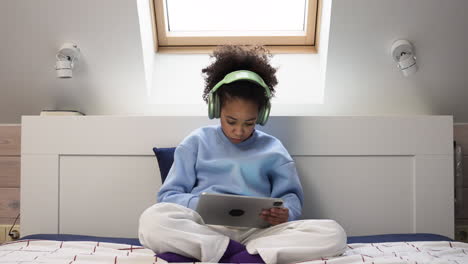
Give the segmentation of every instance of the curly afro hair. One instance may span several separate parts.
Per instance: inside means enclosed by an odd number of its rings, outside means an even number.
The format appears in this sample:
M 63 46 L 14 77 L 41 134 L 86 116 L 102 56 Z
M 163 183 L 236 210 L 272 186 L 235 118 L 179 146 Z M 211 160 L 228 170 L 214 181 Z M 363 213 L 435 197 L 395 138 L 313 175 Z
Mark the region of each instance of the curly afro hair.
M 211 64 L 202 70 L 205 80 L 205 87 L 203 95 L 203 99 L 208 103 L 208 94 L 213 87 L 229 73 L 239 70 L 250 70 L 260 75 L 270 90 L 271 96 L 274 96 L 275 92 L 274 88 L 278 82 L 275 75 L 277 69 L 270 65 L 270 58 L 273 56 L 262 46 L 232 45 L 225 45 L 217 48 L 210 57 L 215 59 Z M 225 84 L 217 90 L 221 105 L 226 101 L 235 98 L 239 98 L 256 102 L 259 108 L 263 107 L 268 101 L 264 88 L 257 84 L 247 81 L 238 81 L 229 84 Z

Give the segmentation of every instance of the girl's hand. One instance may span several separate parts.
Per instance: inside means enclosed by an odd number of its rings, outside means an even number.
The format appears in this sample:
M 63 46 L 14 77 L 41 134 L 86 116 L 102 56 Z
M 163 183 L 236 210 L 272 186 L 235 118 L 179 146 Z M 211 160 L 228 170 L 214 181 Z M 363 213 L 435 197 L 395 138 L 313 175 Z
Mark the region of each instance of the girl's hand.
M 269 209 L 265 209 L 261 211 L 260 217 L 264 220 L 270 223 L 272 226 L 287 222 L 289 216 L 289 212 L 288 208 L 271 208 Z

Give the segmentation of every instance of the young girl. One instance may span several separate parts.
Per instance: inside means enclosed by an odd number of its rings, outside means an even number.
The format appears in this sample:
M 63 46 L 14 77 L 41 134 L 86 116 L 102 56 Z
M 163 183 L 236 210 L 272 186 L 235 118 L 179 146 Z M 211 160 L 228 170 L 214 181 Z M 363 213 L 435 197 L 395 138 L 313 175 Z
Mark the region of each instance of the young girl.
M 163 185 L 158 194 L 158 203 L 144 211 L 140 219 L 139 238 L 142 245 L 154 251 L 159 257 L 171 262 L 197 262 L 259 263 L 278 264 L 297 262 L 342 254 L 346 245 L 346 233 L 334 220 L 298 220 L 301 215 L 303 200 L 303 193 L 294 161 L 278 139 L 261 131 L 255 130 L 256 123 L 263 125 L 267 122 L 270 109 L 270 99 L 275 94 L 274 86 L 278 83 L 275 74 L 277 70 L 270 65 L 270 54 L 261 46 L 224 46 L 213 53 L 214 62 L 201 71 L 205 74 L 206 85 L 203 97 L 208 104 L 210 118 L 220 118 L 220 125 L 200 128 L 194 131 L 179 144 L 174 155 L 174 162 Z M 265 209 L 259 217 L 270 223 L 270 227 L 264 229 L 232 227 L 215 225 L 205 225 L 202 219 L 195 210 L 199 197 L 202 192 L 281 198 L 284 202 L 284 208 Z

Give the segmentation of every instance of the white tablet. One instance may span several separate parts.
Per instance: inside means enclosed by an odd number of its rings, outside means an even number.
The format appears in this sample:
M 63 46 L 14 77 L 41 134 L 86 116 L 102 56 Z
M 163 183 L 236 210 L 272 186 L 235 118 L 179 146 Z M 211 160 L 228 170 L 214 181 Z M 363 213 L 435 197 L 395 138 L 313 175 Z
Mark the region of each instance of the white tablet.
M 270 226 L 269 222 L 264 221 L 260 216 L 262 209 L 268 209 L 274 207 L 283 207 L 283 200 L 278 198 L 258 197 L 235 195 L 208 193 L 201 193 L 196 210 L 201 216 L 206 224 L 246 227 L 264 228 Z

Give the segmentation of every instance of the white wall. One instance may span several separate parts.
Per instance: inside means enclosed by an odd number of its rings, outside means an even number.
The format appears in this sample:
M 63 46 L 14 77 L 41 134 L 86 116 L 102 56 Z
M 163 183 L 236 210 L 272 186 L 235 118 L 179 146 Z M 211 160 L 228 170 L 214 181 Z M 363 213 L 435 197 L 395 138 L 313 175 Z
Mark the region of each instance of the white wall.
M 330 111 L 337 113 L 364 114 L 443 114 L 454 115 L 456 122 L 466 122 L 468 118 L 468 54 L 466 50 L 468 42 L 468 20 L 466 16 L 468 0 L 451 0 L 447 1 L 433 0 L 352 0 L 333 0 L 325 105 L 331 107 Z M 389 54 L 391 45 L 397 38 L 406 38 L 414 44 L 419 70 L 415 75 L 405 79 L 397 70 Z
M 82 0 L 78 1 L 64 0 L 1 0 L 0 7 L 0 123 L 20 123 L 20 115 L 38 114 L 41 109 L 54 108 L 72 108 L 92 114 L 141 113 L 146 94 L 144 87 L 144 76 L 136 2 L 125 0 Z M 72 79 L 56 79 L 54 67 L 56 53 L 62 43 L 67 41 L 77 42 L 82 52 L 82 58 L 78 63 Z
M 73 108 L 91 114 L 176 114 L 204 115 L 205 109 L 203 105 L 183 105 L 184 96 L 172 106 L 147 106 L 143 57 L 136 1 L 122 0 L 75 1 L 67 0 L 5 0 L 0 2 L 0 123 L 19 123 L 21 115 L 37 114 L 43 108 Z M 273 115 L 344 115 L 453 114 L 456 122 L 468 122 L 468 109 L 465 105 L 468 98 L 467 55 L 465 51 L 468 41 L 468 22 L 464 13 L 468 8 L 468 0 L 441 0 L 333 0 L 332 5 L 324 104 L 273 105 Z M 193 96 L 200 96 L 202 80 L 198 70 L 206 64 L 207 55 L 154 55 L 155 76 L 154 85 L 176 91 L 188 85 L 194 86 Z M 287 98 L 289 87 L 312 85 L 321 85 L 316 76 L 320 76 L 320 59 L 311 55 L 278 55 L 274 62 L 281 65 L 278 97 Z M 389 54 L 391 43 L 399 37 L 407 38 L 415 44 L 420 72 L 405 79 L 397 70 Z M 64 41 L 76 41 L 82 50 L 83 56 L 71 80 L 60 80 L 55 78 L 54 63 L 56 50 Z M 300 83 L 294 82 L 298 71 Z M 182 80 L 176 84 L 172 80 Z

